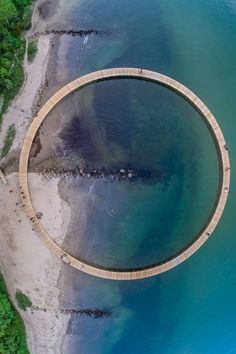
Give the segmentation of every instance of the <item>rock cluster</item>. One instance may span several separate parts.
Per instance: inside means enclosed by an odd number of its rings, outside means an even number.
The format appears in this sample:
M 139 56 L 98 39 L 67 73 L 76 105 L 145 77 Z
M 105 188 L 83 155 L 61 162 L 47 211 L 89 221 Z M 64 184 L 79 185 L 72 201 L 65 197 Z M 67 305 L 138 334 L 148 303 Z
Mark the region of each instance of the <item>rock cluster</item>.
M 57 312 L 67 315 L 80 316 L 87 316 L 96 319 L 100 318 L 109 317 L 113 314 L 112 313 L 110 310 L 104 309 L 100 309 L 94 308 L 96 309 L 85 308 L 87 309 L 61 309 Z M 31 306 L 31 310 L 47 312 L 47 309 L 41 308 L 37 306 Z
M 74 315 L 83 315 L 97 319 L 98 318 L 110 317 L 112 313 L 108 310 L 90 309 L 70 309 L 66 310 L 61 310 L 61 313 L 69 314 Z
M 67 179 L 71 176 L 77 176 L 90 178 L 91 177 L 96 178 L 100 178 L 104 180 L 111 181 L 130 180 L 137 176 L 136 175 L 133 170 L 127 169 L 119 169 L 115 171 L 110 171 L 108 174 L 103 171 L 95 169 L 90 169 L 80 168 L 73 170 L 69 170 L 54 168 L 52 169 L 44 169 L 39 173 L 41 174 L 47 178 L 52 178 L 61 177 L 65 179 Z

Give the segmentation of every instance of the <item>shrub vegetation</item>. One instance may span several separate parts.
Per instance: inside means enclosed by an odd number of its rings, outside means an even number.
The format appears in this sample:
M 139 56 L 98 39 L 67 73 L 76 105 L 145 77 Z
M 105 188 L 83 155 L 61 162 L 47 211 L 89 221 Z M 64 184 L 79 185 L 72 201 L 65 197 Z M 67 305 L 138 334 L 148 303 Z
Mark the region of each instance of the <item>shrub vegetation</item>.
M 17 312 L 10 302 L 7 292 L 6 286 L 2 275 L 0 273 L 0 354 L 29 354 L 27 347 L 25 331 L 24 325 L 22 320 Z
M 7 132 L 4 142 L 4 144 L 1 153 L 1 158 L 5 157 L 10 150 L 11 147 L 15 136 L 15 125 L 13 124 L 9 126 Z
M 33 61 L 37 52 L 37 43 L 36 41 L 32 41 L 28 43 L 27 53 L 28 61 L 31 62 Z
M 26 311 L 27 308 L 32 306 L 32 302 L 31 301 L 28 297 L 29 296 L 27 296 L 19 290 L 17 290 L 15 296 L 17 303 L 19 308 L 25 311 Z

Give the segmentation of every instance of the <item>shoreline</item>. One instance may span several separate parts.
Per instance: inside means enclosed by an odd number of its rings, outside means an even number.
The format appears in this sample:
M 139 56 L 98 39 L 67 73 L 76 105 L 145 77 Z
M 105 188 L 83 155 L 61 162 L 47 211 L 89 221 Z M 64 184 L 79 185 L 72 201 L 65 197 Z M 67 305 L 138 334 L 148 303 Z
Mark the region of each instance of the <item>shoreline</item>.
M 26 329 L 28 347 L 31 354 L 51 354 L 64 352 L 59 348 L 63 345 L 71 316 L 60 311 L 60 289 L 59 282 L 62 266 L 62 262 L 51 254 L 45 245 L 32 228 L 21 204 L 17 186 L 18 174 L 14 173 L 8 175 L 8 186 L 0 186 L 2 198 L 0 202 L 0 219 L 2 230 L 0 237 L 1 246 L 0 253 L 0 263 L 2 272 L 7 282 L 8 291 L 12 301 L 24 321 Z M 33 172 L 29 176 L 30 187 L 34 198 L 34 204 L 38 212 L 42 213 L 42 219 L 45 226 L 54 236 L 55 241 L 60 245 L 65 237 L 70 217 L 70 206 L 60 197 L 59 188 L 60 178 L 49 180 Z M 33 306 L 25 311 L 19 309 L 15 300 L 15 294 L 16 290 L 20 290 L 29 297 L 32 302 Z M 12 215 L 6 217 L 5 210 L 13 210 Z M 39 196 L 44 195 L 43 199 Z M 36 308 L 45 310 L 41 311 Z
M 65 338 L 71 317 L 71 315 L 60 312 L 60 287 L 59 283 L 62 266 L 62 262 L 51 253 L 33 230 L 29 221 L 21 205 L 20 194 L 18 188 L 18 173 L 9 171 L 7 175 L 8 185 L 0 184 L 1 197 L 0 201 L 1 209 L 0 213 L 1 227 L 0 240 L 1 244 L 0 255 L 0 269 L 6 280 L 10 298 L 23 320 L 25 325 L 28 347 L 31 354 L 51 354 L 64 352 Z M 52 34 L 38 38 L 38 51 L 32 63 L 28 63 L 26 49 L 24 61 L 25 80 L 18 94 L 11 102 L 7 111 L 4 115 L 0 135 L 0 148 L 2 148 L 8 127 L 14 123 L 16 130 L 16 135 L 8 155 L 1 161 L 4 165 L 9 158 L 16 156 L 14 171 L 18 169 L 16 165 L 19 153 L 24 137 L 32 119 L 40 107 L 45 95 L 47 84 L 47 75 L 50 59 L 53 54 L 51 50 L 53 38 Z M 70 205 L 61 198 L 59 190 L 60 177 L 50 181 L 36 173 L 30 173 L 29 180 L 35 205 L 42 213 L 44 226 L 50 230 L 59 244 L 63 243 L 66 233 L 70 218 Z M 45 23 L 40 19 L 38 8 L 43 2 L 39 0 L 35 3 L 32 18 L 32 28 L 26 34 L 26 41 L 29 34 L 40 28 L 44 29 Z M 27 295 L 33 303 L 33 307 L 23 311 L 19 309 L 15 300 L 15 293 L 18 289 Z M 36 310 L 43 307 L 44 311 Z

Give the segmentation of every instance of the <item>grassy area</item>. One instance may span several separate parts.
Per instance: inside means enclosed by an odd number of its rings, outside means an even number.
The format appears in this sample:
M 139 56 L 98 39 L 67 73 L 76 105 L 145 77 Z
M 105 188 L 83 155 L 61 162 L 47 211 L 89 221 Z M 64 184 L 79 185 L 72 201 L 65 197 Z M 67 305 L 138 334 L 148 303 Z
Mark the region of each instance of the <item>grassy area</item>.
M 24 324 L 20 316 L 16 310 L 11 303 L 8 295 L 6 285 L 3 277 L 0 272 L 0 354 L 29 354 L 29 351 L 27 347 L 26 336 Z
M 37 51 L 37 41 L 32 41 L 28 43 L 27 53 L 28 61 L 31 62 L 33 61 L 36 55 Z
M 15 135 L 15 125 L 13 124 L 9 126 L 7 132 L 4 142 L 4 144 L 1 153 L 1 158 L 5 157 L 8 153 L 9 152 L 13 142 Z
M 19 290 L 17 290 L 15 296 L 17 303 L 19 308 L 25 311 L 26 311 L 27 308 L 32 306 L 32 302 L 31 301 L 28 297 L 29 296 L 27 296 Z

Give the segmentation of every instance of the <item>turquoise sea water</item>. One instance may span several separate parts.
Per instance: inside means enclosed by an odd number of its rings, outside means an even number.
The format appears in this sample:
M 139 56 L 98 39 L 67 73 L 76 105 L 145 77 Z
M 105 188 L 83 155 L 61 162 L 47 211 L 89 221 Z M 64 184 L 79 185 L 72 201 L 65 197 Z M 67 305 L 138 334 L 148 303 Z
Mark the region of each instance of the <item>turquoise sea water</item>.
M 158 277 L 132 282 L 114 282 L 93 278 L 65 266 L 61 281 L 68 289 L 61 295 L 61 304 L 66 307 L 105 308 L 112 310 L 112 316 L 105 319 L 79 318 L 72 321 L 68 340 L 70 354 L 151 354 L 155 353 L 174 354 L 236 353 L 236 319 L 235 236 L 235 171 L 234 160 L 236 152 L 235 135 L 235 119 L 236 109 L 234 96 L 236 75 L 235 59 L 236 55 L 236 5 L 234 1 L 199 0 L 195 1 L 179 0 L 127 1 L 125 0 L 62 1 L 50 27 L 97 28 L 108 32 L 107 36 L 93 36 L 86 38 L 62 38 L 57 57 L 56 85 L 60 85 L 84 73 L 105 67 L 124 66 L 146 67 L 167 74 L 184 83 L 203 99 L 215 115 L 223 130 L 229 147 L 232 167 L 232 182 L 229 200 L 222 219 L 212 237 L 196 255 L 182 265 Z M 92 190 L 93 181 L 86 182 L 74 181 L 74 205 L 76 205 L 76 190 L 89 192 L 87 222 L 84 231 L 67 245 L 71 252 L 103 265 L 123 264 L 136 265 L 140 261 L 145 263 L 169 254 L 191 238 L 190 232 L 200 228 L 214 201 L 218 181 L 216 155 L 207 129 L 191 107 L 163 89 L 141 82 L 123 83 L 110 81 L 99 84 L 70 98 L 70 111 L 65 117 L 63 138 L 68 143 L 66 153 L 70 156 L 80 153 L 91 166 L 104 164 L 107 168 L 131 162 L 138 169 L 143 169 L 146 163 L 154 175 L 166 168 L 164 176 L 159 183 L 125 184 L 108 184 L 96 183 Z M 72 213 L 72 231 L 76 234 L 79 208 Z M 115 223 L 104 213 L 112 210 L 115 201 Z M 137 124 L 146 110 L 150 110 L 140 128 Z M 74 134 L 83 138 L 81 144 L 74 142 Z M 133 158 L 136 151 L 140 154 L 138 159 Z M 138 242 L 138 246 L 135 250 L 130 246 Z M 169 136 L 167 145 L 163 135 Z M 148 160 L 141 154 L 145 150 Z M 98 133 L 94 141 L 93 131 Z M 127 227 L 129 232 L 122 238 Z M 158 150 L 161 154 L 149 153 Z M 114 249 L 119 257 L 114 258 Z M 116 91 L 120 94 L 114 100 Z M 123 120 L 122 128 L 118 123 Z M 109 118 L 112 113 L 112 125 Z M 92 142 L 88 149 L 88 140 Z
M 132 169 L 136 175 L 129 180 L 109 182 L 102 179 L 91 178 L 85 183 L 84 179 L 76 178 L 72 185 L 72 189 L 77 191 L 86 188 L 87 198 L 87 214 L 85 224 L 81 230 L 79 223 L 81 216 L 76 207 L 72 217 L 71 242 L 67 249 L 72 254 L 88 261 L 105 266 L 114 266 L 119 268 L 136 267 L 156 263 L 164 260 L 179 251 L 197 235 L 207 220 L 216 200 L 219 181 L 217 154 L 211 135 L 201 117 L 181 98 L 174 93 L 153 83 L 137 80 L 120 79 L 96 83 L 70 96 L 63 103 L 64 107 L 76 107 L 71 119 L 71 111 L 60 135 L 64 143 L 63 154 L 70 158 L 81 155 L 90 169 L 103 170 L 106 175 L 121 168 Z M 76 203 L 76 196 L 71 203 L 81 205 L 81 201 Z M 94 98 L 89 103 L 86 97 Z

